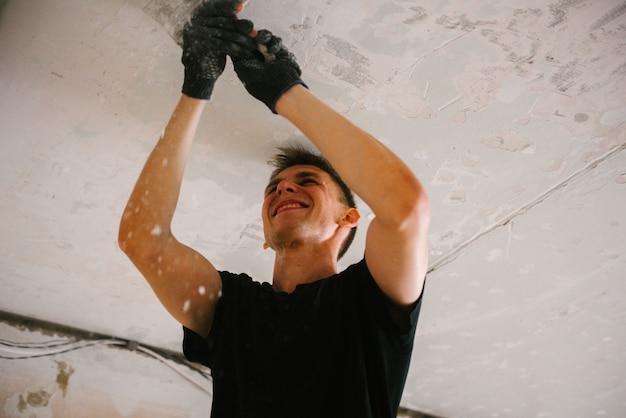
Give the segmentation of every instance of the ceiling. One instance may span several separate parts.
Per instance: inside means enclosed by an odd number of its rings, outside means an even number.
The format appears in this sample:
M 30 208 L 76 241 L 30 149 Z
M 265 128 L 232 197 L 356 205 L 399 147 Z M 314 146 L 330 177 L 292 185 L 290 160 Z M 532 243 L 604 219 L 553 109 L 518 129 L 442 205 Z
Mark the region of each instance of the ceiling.
M 412 167 L 429 192 L 433 214 L 430 235 L 430 271 L 412 362 L 402 406 L 449 417 L 563 417 L 624 416 L 626 412 L 626 111 L 626 2 L 573 0 L 512 2 L 500 1 L 327 0 L 323 1 L 252 0 L 241 16 L 276 32 L 297 56 L 310 89 L 344 115 L 379 138 Z M 159 304 L 146 283 L 117 247 L 117 227 L 123 208 L 141 168 L 176 105 L 182 81 L 179 47 L 172 41 L 191 4 L 151 0 L 13 0 L 0 2 L 0 288 L 0 310 L 179 351 L 183 332 Z M 206 110 L 188 167 L 174 224 L 178 238 L 205 254 L 220 269 L 247 272 L 261 280 L 270 279 L 273 254 L 263 249 L 260 209 L 263 187 L 270 170 L 265 162 L 281 143 L 305 140 L 293 127 L 247 95 L 229 64 Z M 361 258 L 364 226 L 341 266 Z M 372 218 L 367 207 L 361 204 L 365 225 Z

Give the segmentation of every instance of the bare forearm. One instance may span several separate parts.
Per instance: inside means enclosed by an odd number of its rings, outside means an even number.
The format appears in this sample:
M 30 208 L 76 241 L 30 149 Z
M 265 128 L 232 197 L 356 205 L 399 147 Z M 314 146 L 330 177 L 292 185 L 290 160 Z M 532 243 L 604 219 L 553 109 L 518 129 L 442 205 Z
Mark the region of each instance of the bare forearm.
M 170 225 L 177 203 L 187 158 L 205 102 L 200 100 L 192 99 L 183 95 L 180 100 L 167 125 L 163 135 L 148 158 L 129 199 L 123 215 L 119 233 L 119 241 L 123 251 L 150 251 L 161 244 L 161 239 L 166 239 L 170 234 Z
M 419 181 L 402 160 L 376 139 L 327 106 L 302 86 L 296 86 L 286 92 L 277 103 L 276 108 L 277 112 L 289 120 L 305 134 L 331 163 L 351 189 L 367 203 L 381 221 L 397 222 L 401 223 L 414 212 L 419 202 L 426 200 L 425 193 Z

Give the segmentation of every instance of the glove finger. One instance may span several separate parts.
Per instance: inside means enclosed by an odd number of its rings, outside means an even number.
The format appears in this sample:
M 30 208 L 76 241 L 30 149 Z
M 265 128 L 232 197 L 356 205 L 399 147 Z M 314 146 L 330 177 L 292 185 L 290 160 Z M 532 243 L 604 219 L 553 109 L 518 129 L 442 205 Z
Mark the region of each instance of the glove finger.
M 246 35 L 248 35 L 254 29 L 254 25 L 253 22 L 247 19 L 237 19 L 235 22 L 233 30 L 237 31 Z
M 193 30 L 187 31 L 184 37 L 184 42 L 188 45 L 193 45 L 194 50 L 210 51 L 232 53 L 237 53 L 246 51 L 252 51 L 256 49 L 256 44 L 254 40 L 248 36 L 238 32 L 224 30 L 208 27 L 195 26 Z
M 262 54 L 258 51 L 249 56 L 243 57 L 231 57 L 234 67 L 236 74 L 241 75 L 244 71 L 249 77 L 252 73 L 256 72 L 260 74 L 265 67 L 264 59 Z
M 286 50 L 280 37 L 273 36 L 265 45 L 269 53 L 274 54 L 280 53 L 282 49 Z
M 270 31 L 264 29 L 260 30 L 254 40 L 259 44 L 265 46 L 267 53 L 274 55 L 284 49 L 284 46 L 281 38 L 272 34 Z
M 274 36 L 270 31 L 265 29 L 261 29 L 260 31 L 259 29 L 255 38 L 255 41 L 260 44 L 265 45 L 270 41 Z
M 193 48 L 191 48 L 183 55 L 183 63 L 186 59 L 191 60 L 202 61 L 206 59 L 206 57 L 226 57 L 227 54 L 233 58 L 253 58 L 258 52 L 258 50 L 235 43 L 218 39 L 216 39 L 209 45 L 199 42 L 195 43 Z
M 239 19 L 232 17 L 204 17 L 191 21 L 185 26 L 185 30 L 191 30 L 197 26 L 206 27 L 210 27 L 234 31 L 247 35 L 253 30 L 254 25 L 250 20 L 244 19 Z

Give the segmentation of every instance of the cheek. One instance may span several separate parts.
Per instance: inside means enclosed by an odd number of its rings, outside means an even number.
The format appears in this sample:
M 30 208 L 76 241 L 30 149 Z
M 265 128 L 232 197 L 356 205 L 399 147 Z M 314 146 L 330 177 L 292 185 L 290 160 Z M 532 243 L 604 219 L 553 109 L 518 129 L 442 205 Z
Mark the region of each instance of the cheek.
M 261 214 L 264 225 L 268 220 L 269 216 L 268 213 L 270 204 L 269 199 L 265 199 L 264 201 L 261 209 L 262 213 Z

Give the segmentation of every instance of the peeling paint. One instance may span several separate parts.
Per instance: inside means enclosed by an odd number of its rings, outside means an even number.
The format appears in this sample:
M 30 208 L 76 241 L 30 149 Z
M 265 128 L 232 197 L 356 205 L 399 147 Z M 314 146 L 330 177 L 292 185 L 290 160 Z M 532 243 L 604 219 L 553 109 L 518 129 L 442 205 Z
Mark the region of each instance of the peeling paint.
M 57 364 L 58 372 L 56 378 L 56 382 L 61 390 L 64 398 L 66 396 L 70 377 L 74 373 L 74 369 L 66 363 L 62 361 L 55 361 Z

